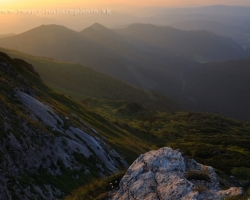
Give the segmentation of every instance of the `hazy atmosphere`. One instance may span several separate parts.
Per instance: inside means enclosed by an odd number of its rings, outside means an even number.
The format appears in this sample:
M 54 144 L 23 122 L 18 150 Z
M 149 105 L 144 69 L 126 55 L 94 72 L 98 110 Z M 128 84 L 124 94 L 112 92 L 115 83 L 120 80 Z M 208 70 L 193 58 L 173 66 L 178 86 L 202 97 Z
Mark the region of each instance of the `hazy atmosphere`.
M 250 200 L 250 15 L 250 0 L 141 0 L 135 1 L 95 0 L 27 1 L 19 0 L 0 0 L 0 200 L 81 200 Z
M 235 16 L 240 16 L 245 15 L 250 10 L 244 9 L 243 14 L 240 7 L 235 11 L 229 8 L 221 8 L 209 9 L 209 7 L 199 9 L 199 7 L 204 6 L 225 5 L 232 6 L 249 6 L 250 4 L 248 0 L 241 0 L 237 1 L 231 0 L 211 1 L 213 0 L 201 1 L 178 0 L 172 1 L 150 1 L 152 0 L 144 1 L 96 1 L 89 0 L 81 1 L 73 0 L 75 1 L 28 1 L 10 0 L 6 1 L 2 0 L 0 3 L 0 21 L 1 27 L 0 34 L 17 33 L 23 32 L 42 24 L 60 24 L 76 30 L 80 30 L 96 22 L 98 22 L 110 28 L 121 25 L 126 25 L 130 23 L 136 23 L 140 22 L 144 23 L 153 22 L 162 25 L 170 25 L 173 19 L 175 21 L 176 14 L 181 14 L 184 20 L 184 15 L 197 14 L 202 14 L 213 15 L 214 13 L 226 16 L 232 14 Z M 173 15 L 166 19 L 164 23 L 154 20 L 155 17 L 162 15 Z M 101 12 L 106 9 L 105 13 Z

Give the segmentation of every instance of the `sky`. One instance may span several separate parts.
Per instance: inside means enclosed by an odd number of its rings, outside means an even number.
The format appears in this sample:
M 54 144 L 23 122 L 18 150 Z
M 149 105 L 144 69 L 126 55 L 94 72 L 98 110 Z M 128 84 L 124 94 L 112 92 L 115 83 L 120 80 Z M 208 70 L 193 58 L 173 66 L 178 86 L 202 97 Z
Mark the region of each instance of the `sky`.
M 67 6 L 82 7 L 92 5 L 90 6 L 107 5 L 112 5 L 117 4 L 135 6 L 144 6 L 148 7 L 155 6 L 176 7 L 189 6 L 196 6 L 213 5 L 217 4 L 232 5 L 250 5 L 250 1 L 248 0 L 118 0 L 63 0 L 0 0 L 0 5 L 1 9 L 6 8 L 35 8 L 33 7 L 40 8 L 54 7 Z
M 0 0 L 0 34 L 9 33 L 9 32 L 20 33 L 40 25 L 53 23 L 63 25 L 73 29 L 78 30 L 88 26 L 92 23 L 98 22 L 109 27 L 138 22 L 137 17 L 145 17 L 159 14 L 161 13 L 154 12 L 162 9 L 161 8 L 195 7 L 211 5 L 233 5 L 250 6 L 250 0 Z M 81 10 L 78 8 L 87 9 L 91 8 L 100 10 L 101 12 L 103 8 L 110 8 L 112 11 L 112 16 L 108 15 L 79 15 L 76 17 L 71 14 L 66 15 L 56 14 L 44 14 L 46 9 L 68 9 Z M 24 12 L 31 10 L 39 11 L 39 14 L 28 13 Z M 22 10 L 23 13 L 18 13 L 18 10 Z M 10 14 L 7 12 L 9 11 L 13 12 Z M 155 6 L 155 10 L 151 8 Z

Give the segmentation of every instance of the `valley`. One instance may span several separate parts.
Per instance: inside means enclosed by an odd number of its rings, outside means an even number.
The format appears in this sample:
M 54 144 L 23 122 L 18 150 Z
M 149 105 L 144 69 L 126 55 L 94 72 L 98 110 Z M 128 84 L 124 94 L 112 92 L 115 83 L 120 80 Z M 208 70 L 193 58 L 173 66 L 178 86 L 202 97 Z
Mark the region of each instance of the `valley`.
M 96 91 L 102 87 L 90 83 L 90 78 L 99 79 L 101 74 L 95 77 L 96 71 L 86 71 L 86 66 L 107 75 L 105 79 L 113 80 L 110 76 L 114 77 L 136 87 L 176 99 L 185 109 L 203 112 L 216 112 L 231 117 L 246 120 L 250 119 L 249 110 L 249 105 L 246 101 L 248 92 L 237 92 L 243 90 L 248 91 L 250 86 L 246 78 L 249 74 L 247 58 L 250 54 L 233 40 L 223 36 L 219 36 L 207 31 L 183 31 L 170 27 L 157 26 L 148 24 L 135 24 L 122 29 L 109 29 L 97 23 L 79 32 L 74 31 L 62 26 L 54 25 L 44 25 L 21 34 L 0 39 L 0 46 L 17 50 L 17 51 L 4 50 L 15 57 L 26 59 L 33 64 L 42 77 L 50 86 L 79 100 L 83 100 L 89 97 L 103 98 L 105 90 L 109 90 L 110 96 L 104 99 L 113 99 L 111 90 L 119 90 L 128 91 L 124 88 L 114 89 L 114 85 L 103 85 L 102 90 L 91 95 L 90 91 Z M 93 89 L 84 89 L 83 85 L 91 84 Z M 75 63 L 74 67 L 65 62 Z M 119 99 L 130 100 L 124 96 Z M 237 71 L 237 76 L 230 75 Z M 145 37 L 140 36 L 146 31 Z M 198 46 L 193 46 L 195 40 Z M 66 80 L 61 77 L 68 76 Z M 45 39 L 46 43 L 40 43 Z M 63 70 L 57 70 L 63 66 Z M 185 88 L 182 87 L 185 80 Z M 26 55 L 20 52 L 28 53 Z M 189 49 L 193 49 L 192 53 Z
M 86 8 L 78 1 L 35 1 L 4 1 L 0 2 L 0 23 L 1 27 L 0 42 L 0 200 L 153 200 L 249 200 L 250 196 L 250 67 L 250 6 L 243 0 L 234 1 L 217 0 L 222 5 L 214 5 L 214 1 L 199 2 L 194 0 L 168 1 L 126 1 L 117 3 L 109 1 L 84 1 Z M 18 14 L 7 12 L 11 7 L 25 10 L 33 6 L 42 11 L 33 15 L 23 12 Z M 53 11 L 55 5 L 59 9 L 65 9 L 72 6 L 66 14 L 56 12 L 42 13 L 43 8 Z M 84 13 L 75 13 L 84 9 Z
M 225 180 L 222 184 L 227 188 L 232 184 L 248 186 L 250 164 L 248 147 L 250 124 L 244 121 L 230 119 L 217 114 L 207 113 L 179 112 L 173 110 L 168 112 L 151 110 L 133 101 L 87 99 L 80 103 L 67 96 L 54 91 L 44 84 L 30 64 L 18 59 L 11 60 L 6 54 L 1 53 L 1 82 L 2 88 L 1 97 L 2 105 L 1 109 L 2 145 L 2 159 L 4 163 L 10 152 L 14 152 L 10 155 L 14 161 L 15 165 L 20 172 L 16 174 L 12 171 L 8 172 L 9 176 L 1 180 L 11 181 L 14 174 L 19 182 L 27 179 L 26 185 L 33 185 L 34 190 L 30 195 L 38 193 L 42 196 L 46 197 L 46 189 L 50 195 L 64 195 L 88 181 L 98 178 L 101 174 L 97 159 L 94 163 L 80 155 L 86 153 L 86 147 L 76 147 L 76 140 L 80 146 L 83 140 L 94 140 L 100 141 L 104 140 L 106 144 L 99 144 L 103 146 L 109 145 L 124 158 L 124 163 L 131 163 L 139 154 L 152 149 L 157 149 L 164 146 L 168 146 L 181 149 L 185 154 L 205 164 L 212 164 Z M 48 167 L 49 161 L 41 164 L 34 157 L 34 165 L 30 160 L 28 166 L 18 166 L 18 162 L 15 158 L 19 153 L 9 145 L 17 144 L 28 145 L 34 129 L 39 135 L 39 139 L 32 148 L 36 152 L 42 145 L 41 141 L 46 140 L 47 134 L 51 135 L 51 144 L 54 148 L 73 149 L 60 155 L 68 155 L 72 150 L 74 162 L 86 163 L 82 166 L 91 166 L 92 171 L 81 174 L 77 168 L 75 170 L 59 157 L 56 166 L 61 162 L 60 169 Z M 25 191 L 24 184 L 14 186 L 20 189 L 14 191 L 9 187 L 3 194 L 21 197 Z M 50 184 L 51 189 L 47 188 L 41 193 L 38 188 L 45 183 Z M 80 178 L 71 179 L 72 187 L 67 187 L 66 182 L 73 175 Z M 13 127 L 7 131 L 6 117 L 13 120 L 8 122 Z M 232 182 L 229 177 L 231 174 L 237 178 L 237 182 Z M 62 142 L 62 147 L 52 143 L 57 140 Z M 88 141 L 87 148 L 98 149 L 99 147 L 92 146 Z M 48 154 L 41 154 L 45 162 L 48 158 Z M 30 167 L 33 169 L 31 174 L 24 171 Z M 21 131 L 24 127 L 27 135 L 20 135 Z M 75 145 L 67 147 L 72 141 Z M 94 167 L 93 163 L 97 164 L 97 168 Z M 1 165 L 3 170 L 8 169 Z M 74 154 L 76 150 L 81 152 Z M 50 161 L 52 167 L 54 161 Z M 31 101 L 35 103 L 25 103 Z M 28 153 L 27 158 L 31 158 Z M 51 170 L 56 170 L 53 174 Z M 118 164 L 121 166 L 126 164 Z

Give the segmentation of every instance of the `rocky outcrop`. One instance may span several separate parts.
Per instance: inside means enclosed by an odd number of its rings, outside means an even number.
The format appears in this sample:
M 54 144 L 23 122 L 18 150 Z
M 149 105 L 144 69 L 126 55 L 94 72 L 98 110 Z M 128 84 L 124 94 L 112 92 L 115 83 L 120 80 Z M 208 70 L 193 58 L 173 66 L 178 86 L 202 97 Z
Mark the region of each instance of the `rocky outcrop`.
M 116 172 L 127 165 L 124 159 L 114 150 L 110 147 L 96 130 L 86 124 L 75 114 L 71 113 L 63 107 L 57 106 L 56 100 L 50 98 L 31 85 L 19 72 L 31 73 L 30 76 L 34 76 L 43 85 L 37 74 L 30 65 L 25 62 L 18 59 L 12 59 L 5 54 L 0 53 L 0 200 L 21 199 L 58 199 L 65 195 L 65 191 L 60 186 L 68 180 L 75 181 L 80 178 L 90 177 L 94 175 L 107 175 Z
M 219 183 L 217 176 L 212 167 L 203 165 L 198 163 L 194 160 L 185 158 L 180 151 L 165 147 L 158 150 L 152 151 L 142 155 L 131 165 L 122 179 L 119 185 L 119 189 L 112 198 L 112 200 L 187 200 L 220 200 L 225 198 L 242 194 L 242 189 L 233 187 L 227 190 L 220 190 Z

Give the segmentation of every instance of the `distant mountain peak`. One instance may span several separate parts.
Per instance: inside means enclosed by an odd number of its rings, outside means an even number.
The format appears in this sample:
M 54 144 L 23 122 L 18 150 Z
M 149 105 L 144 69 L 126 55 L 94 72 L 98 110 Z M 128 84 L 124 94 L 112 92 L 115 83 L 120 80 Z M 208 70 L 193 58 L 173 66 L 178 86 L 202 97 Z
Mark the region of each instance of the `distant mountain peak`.
M 94 23 L 94 24 L 89 27 L 96 28 L 107 28 L 99 23 Z
M 24 33 L 30 32 L 35 30 L 38 31 L 54 31 L 52 32 L 57 31 L 68 31 L 77 33 L 77 32 L 62 25 L 52 24 L 43 24 L 39 26 L 25 32 Z M 21 34 L 23 34 L 22 32 Z
M 109 30 L 108 28 L 104 26 L 99 23 L 94 23 L 94 24 L 87 28 L 88 30 L 89 28 L 99 31 L 108 31 L 106 30 L 110 31 Z
M 113 37 L 111 38 L 117 37 L 117 34 L 112 31 L 114 30 L 111 30 L 108 28 L 104 26 L 99 23 L 96 23 L 92 25 L 85 29 L 80 32 L 80 33 L 86 37 L 91 38 L 95 35 L 95 37 L 96 37 L 101 34 L 102 36 L 105 35 L 109 37 Z
M 41 24 L 43 25 L 36 27 L 39 28 L 52 28 L 50 29 L 54 28 L 55 30 L 55 28 L 60 29 L 58 28 L 63 29 L 69 29 L 66 27 L 61 25 L 53 24 Z
M 72 38 L 74 38 L 72 37 L 79 34 L 75 31 L 66 27 L 61 25 L 51 24 L 44 24 L 27 31 L 20 34 L 19 35 L 25 36 L 25 37 L 28 41 L 30 38 L 28 37 L 42 37 L 50 35 L 59 35 L 57 36 L 67 35 Z

